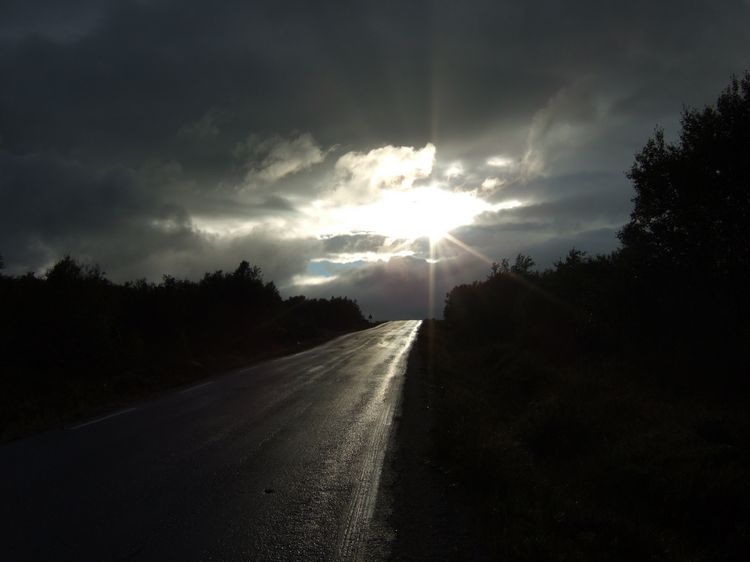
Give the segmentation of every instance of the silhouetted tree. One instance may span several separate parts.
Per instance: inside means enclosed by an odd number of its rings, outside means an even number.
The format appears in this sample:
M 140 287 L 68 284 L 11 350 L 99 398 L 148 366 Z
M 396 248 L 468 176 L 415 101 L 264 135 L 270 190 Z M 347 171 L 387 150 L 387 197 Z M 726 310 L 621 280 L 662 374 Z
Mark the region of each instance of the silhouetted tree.
M 655 332 L 678 331 L 696 338 L 711 336 L 718 340 L 741 336 L 748 326 L 747 315 L 750 310 L 747 287 L 750 282 L 750 74 L 746 73 L 742 79 L 734 78 L 713 106 L 684 110 L 678 142 L 668 144 L 659 128 L 638 154 L 628 176 L 633 182 L 636 194 L 630 221 L 619 233 L 625 259 L 630 262 L 634 278 L 638 281 L 635 290 L 650 308 L 650 326 Z
M 76 260 L 69 255 L 66 256 L 48 269 L 45 276 L 48 281 L 53 284 L 60 284 L 64 285 L 73 283 L 89 281 L 100 282 L 106 281 L 105 274 L 97 264 L 85 264 Z
M 630 221 L 618 234 L 625 248 L 636 252 L 641 264 L 645 266 L 725 279 L 740 274 L 744 279 L 750 265 L 750 73 L 741 79 L 733 78 L 729 86 L 720 96 L 714 106 L 684 110 L 682 118 L 682 129 L 678 143 L 666 143 L 663 131 L 659 129 L 638 154 L 628 176 L 633 182 L 636 194 Z
M 533 275 L 533 268 L 535 264 L 534 260 L 529 256 L 519 253 L 516 257 L 513 266 L 507 258 L 503 258 L 499 263 L 494 261 L 491 265 L 490 273 L 487 277 L 491 279 L 498 276 L 511 274 L 526 277 Z
M 262 280 L 262 269 L 258 266 L 251 266 L 247 260 L 243 260 L 232 275 L 234 279 L 243 280 L 250 280 L 248 281 Z

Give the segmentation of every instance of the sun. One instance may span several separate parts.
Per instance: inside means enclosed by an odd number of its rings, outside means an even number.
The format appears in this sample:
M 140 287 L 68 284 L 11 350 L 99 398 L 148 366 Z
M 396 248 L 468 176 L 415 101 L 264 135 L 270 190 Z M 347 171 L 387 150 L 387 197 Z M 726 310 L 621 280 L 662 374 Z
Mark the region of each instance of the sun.
M 448 191 L 435 186 L 421 186 L 403 190 L 383 190 L 377 200 L 364 205 L 336 209 L 334 221 L 342 231 L 359 232 L 370 232 L 396 239 L 413 239 L 427 237 L 434 241 L 438 240 L 451 230 L 463 225 L 470 224 L 478 214 L 493 209 L 492 205 L 470 193 Z
M 476 191 L 452 191 L 436 185 L 405 188 L 381 189 L 376 198 L 364 203 L 345 205 L 331 205 L 322 199 L 314 202 L 306 213 L 314 221 L 305 231 L 318 236 L 326 237 L 344 234 L 375 234 L 396 240 L 414 240 L 428 237 L 434 244 L 458 227 L 473 224 L 477 216 L 483 213 L 514 208 L 523 204 L 514 199 L 493 204 L 478 196 Z

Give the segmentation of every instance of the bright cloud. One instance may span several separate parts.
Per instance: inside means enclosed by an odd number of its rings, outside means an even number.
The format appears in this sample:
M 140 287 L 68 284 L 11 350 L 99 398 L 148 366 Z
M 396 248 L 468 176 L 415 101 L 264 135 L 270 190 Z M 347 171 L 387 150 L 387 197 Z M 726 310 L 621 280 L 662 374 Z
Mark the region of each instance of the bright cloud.
M 373 262 L 388 261 L 394 257 L 409 257 L 416 254 L 413 250 L 386 251 L 377 252 L 373 251 L 359 252 L 353 252 L 333 253 L 329 254 L 324 258 L 319 258 L 311 260 L 311 262 L 328 262 L 336 264 L 349 264 L 359 262 Z
M 292 277 L 289 286 L 297 287 L 325 285 L 334 281 L 339 277 L 333 275 L 328 276 L 318 275 L 308 275 L 300 274 Z
M 483 198 L 484 194 L 501 185 L 504 180 L 494 177 L 485 179 L 480 189 L 457 191 L 450 189 L 439 181 L 425 183 L 432 178 L 436 162 L 436 147 L 430 142 L 421 148 L 387 145 L 364 152 L 344 153 L 317 183 L 333 189 L 296 190 L 295 194 L 284 194 L 284 189 L 297 189 L 288 185 L 279 186 L 279 196 L 295 197 L 295 209 L 256 217 L 224 217 L 194 216 L 192 226 L 199 232 L 211 237 L 235 238 L 261 228 L 271 228 L 283 238 L 316 238 L 321 240 L 339 236 L 376 235 L 395 241 L 411 241 L 423 238 L 437 239 L 456 228 L 472 224 L 479 215 L 521 205 L 516 200 L 493 204 Z M 265 143 L 266 154 L 262 166 L 252 172 L 257 178 L 277 179 L 304 169 L 326 157 L 310 136 L 305 134 L 291 140 L 276 140 L 271 144 Z M 327 252 L 310 258 L 340 263 L 370 262 L 414 255 L 409 247 L 381 247 Z M 467 173 L 460 162 L 453 162 L 448 168 L 439 167 L 441 176 Z M 295 182 L 303 182 L 308 175 L 301 175 Z
M 507 203 L 493 205 L 472 193 L 448 191 L 435 186 L 421 186 L 406 190 L 383 190 L 377 199 L 369 203 L 357 205 L 331 205 L 325 201 L 315 201 L 307 211 L 310 216 L 317 219 L 316 229 L 319 236 L 343 233 L 374 233 L 396 239 L 413 239 L 424 237 L 437 238 L 460 226 L 471 224 L 474 218 L 481 213 L 509 207 Z M 510 206 L 518 206 L 516 201 Z
M 343 200 L 352 200 L 376 197 L 379 189 L 384 188 L 410 189 L 417 180 L 426 178 L 431 175 L 435 161 L 436 148 L 432 143 L 428 143 L 421 150 L 406 146 L 396 147 L 388 145 L 366 152 L 350 152 L 340 157 L 335 167 L 340 179 L 337 191 Z
M 499 187 L 505 184 L 505 181 L 499 178 L 495 177 L 491 177 L 484 180 L 481 185 L 481 189 L 486 191 L 490 191 Z
M 489 158 L 486 162 L 488 166 L 500 168 L 507 168 L 513 165 L 514 161 L 513 159 L 503 155 L 498 155 Z
M 447 169 L 444 173 L 445 177 L 449 179 L 462 176 L 465 172 L 463 166 L 460 162 L 453 162 Z

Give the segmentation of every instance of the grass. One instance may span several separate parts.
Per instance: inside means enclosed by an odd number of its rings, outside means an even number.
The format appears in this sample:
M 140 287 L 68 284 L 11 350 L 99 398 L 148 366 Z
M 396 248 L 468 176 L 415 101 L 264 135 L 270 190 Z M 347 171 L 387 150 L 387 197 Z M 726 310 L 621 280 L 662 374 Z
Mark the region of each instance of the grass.
M 439 458 L 471 498 L 481 538 L 495 558 L 513 560 L 744 560 L 750 548 L 750 421 L 745 399 L 724 396 L 707 388 L 667 383 L 649 368 L 601 357 L 587 357 L 565 365 L 556 365 L 531 352 L 508 345 L 464 340 L 440 321 L 425 322 L 416 346 L 426 369 L 407 375 L 423 377 L 436 389 L 436 430 L 433 437 Z

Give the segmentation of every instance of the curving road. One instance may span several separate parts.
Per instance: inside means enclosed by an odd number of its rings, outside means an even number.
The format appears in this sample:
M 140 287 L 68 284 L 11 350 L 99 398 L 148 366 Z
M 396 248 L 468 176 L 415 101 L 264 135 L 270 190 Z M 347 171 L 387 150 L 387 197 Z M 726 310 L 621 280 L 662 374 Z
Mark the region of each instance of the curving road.
M 50 432 L 0 447 L 0 560 L 356 560 L 374 556 L 364 545 L 373 511 L 392 418 L 400 396 L 406 359 L 420 323 L 402 320 L 344 336 L 312 350 L 231 373 L 136 406 L 59 431 Z

